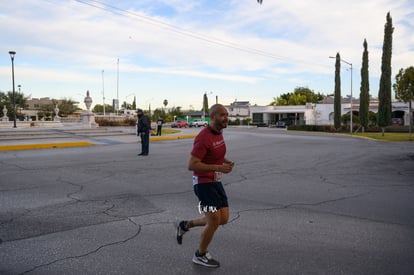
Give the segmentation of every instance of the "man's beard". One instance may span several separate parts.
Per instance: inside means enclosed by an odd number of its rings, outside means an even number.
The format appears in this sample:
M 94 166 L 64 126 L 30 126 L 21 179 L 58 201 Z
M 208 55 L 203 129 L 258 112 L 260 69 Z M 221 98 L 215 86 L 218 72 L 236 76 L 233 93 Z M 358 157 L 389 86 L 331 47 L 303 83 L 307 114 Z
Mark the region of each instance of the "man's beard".
M 228 124 L 228 120 L 227 122 L 222 122 L 221 121 L 220 126 L 222 129 L 227 128 Z

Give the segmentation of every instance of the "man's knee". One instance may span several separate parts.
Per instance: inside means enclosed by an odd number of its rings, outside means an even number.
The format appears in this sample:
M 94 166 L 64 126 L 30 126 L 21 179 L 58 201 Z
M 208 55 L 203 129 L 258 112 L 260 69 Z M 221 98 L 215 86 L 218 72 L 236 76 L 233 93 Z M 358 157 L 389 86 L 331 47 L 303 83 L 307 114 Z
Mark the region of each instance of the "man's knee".
M 224 225 L 227 224 L 228 220 L 228 216 L 226 217 L 222 217 L 220 221 L 220 225 Z
M 224 208 L 220 209 L 220 225 L 222 225 L 227 224 L 227 223 L 229 219 L 229 211 L 227 206 L 226 208 Z
M 207 223 L 211 226 L 213 226 L 218 227 L 221 223 L 221 218 L 219 212 L 210 212 L 206 215 L 207 217 Z

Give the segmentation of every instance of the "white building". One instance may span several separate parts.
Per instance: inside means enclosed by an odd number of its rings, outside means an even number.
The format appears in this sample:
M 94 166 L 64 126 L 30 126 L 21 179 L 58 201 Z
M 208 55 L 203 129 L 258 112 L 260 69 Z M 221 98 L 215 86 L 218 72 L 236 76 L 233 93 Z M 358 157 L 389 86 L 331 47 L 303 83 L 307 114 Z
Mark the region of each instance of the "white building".
M 229 119 L 233 121 L 238 119 L 243 120 L 243 119 L 250 118 L 250 105 L 249 101 L 235 101 L 229 105 L 224 106 L 227 110 L 229 114 Z
M 293 125 L 334 125 L 334 106 L 332 98 L 328 98 L 320 103 L 308 103 L 305 105 L 283 106 L 249 106 L 249 110 L 244 110 L 245 113 L 249 113 L 252 123 L 263 123 L 267 125 L 273 125 L 280 120 L 290 120 Z M 392 102 L 392 118 L 402 118 L 404 125 L 409 125 L 409 104 L 401 102 Z M 343 99 L 341 106 L 341 115 L 349 114 L 351 110 L 351 103 L 349 99 Z M 352 100 L 352 111 L 354 115 L 359 115 L 359 101 L 354 99 Z M 371 101 L 369 107 L 369 111 L 376 113 L 378 112 L 378 101 Z M 228 106 L 225 106 L 228 110 L 230 116 L 231 111 Z

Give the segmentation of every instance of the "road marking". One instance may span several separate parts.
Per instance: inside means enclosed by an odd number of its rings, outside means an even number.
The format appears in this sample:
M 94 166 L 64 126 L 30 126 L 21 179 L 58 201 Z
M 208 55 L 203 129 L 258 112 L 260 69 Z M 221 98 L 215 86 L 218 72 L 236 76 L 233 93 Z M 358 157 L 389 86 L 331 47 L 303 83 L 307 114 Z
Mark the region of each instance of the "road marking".
M 75 147 L 90 146 L 94 146 L 95 144 L 88 142 L 82 141 L 84 142 L 76 142 L 56 143 L 35 144 L 28 144 L 14 145 L 0 146 L 0 151 L 5 151 L 24 150 L 47 149 L 52 148 L 56 148 Z

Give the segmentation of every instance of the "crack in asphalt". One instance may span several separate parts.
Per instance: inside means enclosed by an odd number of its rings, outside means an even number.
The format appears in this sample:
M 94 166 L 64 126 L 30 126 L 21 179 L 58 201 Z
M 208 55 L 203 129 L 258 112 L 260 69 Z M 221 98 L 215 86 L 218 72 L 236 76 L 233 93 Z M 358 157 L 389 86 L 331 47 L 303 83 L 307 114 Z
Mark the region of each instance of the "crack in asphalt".
M 103 213 L 109 216 L 117 218 L 125 218 L 136 227 L 138 227 L 137 231 L 132 235 L 126 239 L 114 242 L 107 243 L 99 246 L 95 249 L 89 251 L 85 253 L 77 255 L 65 257 L 35 266 L 19 274 L 26 274 L 34 271 L 41 268 L 53 265 L 54 264 L 68 260 L 74 259 L 78 259 L 89 256 L 96 253 L 100 250 L 104 248 L 117 245 L 126 243 L 136 238 L 141 232 L 143 226 L 148 226 L 156 224 L 170 224 L 170 222 L 155 222 L 142 224 L 138 224 L 132 220 L 133 218 L 160 213 L 164 211 L 155 211 L 150 213 L 146 213 L 130 217 L 125 217 L 117 215 L 111 214 L 110 211 L 117 206 L 113 204 L 103 211 Z
M 16 219 L 23 217 L 26 215 L 28 215 L 30 212 L 30 210 L 24 209 L 24 213 L 22 213 L 19 215 L 13 217 L 7 220 L 1 222 L 0 225 L 1 226 L 2 226 L 6 224 L 11 223 Z
M 75 183 L 59 178 L 55 180 L 75 187 L 75 190 L 66 194 L 67 198 L 74 201 L 60 205 L 64 207 L 70 204 L 81 202 L 98 201 L 102 201 L 106 204 L 109 203 L 108 207 L 100 212 L 101 213 L 118 219 L 116 221 L 126 220 L 138 229 L 131 235 L 122 240 L 107 243 L 99 245 L 95 248 L 81 254 L 64 257 L 48 262 L 37 265 L 19 274 L 26 274 L 57 263 L 73 259 L 77 259 L 89 256 L 98 252 L 104 248 L 123 244 L 139 236 L 143 227 L 144 226 L 166 224 L 172 223 L 164 221 L 140 224 L 133 221 L 133 218 L 164 212 L 162 210 L 154 211 L 140 215 L 136 215 L 128 217 L 111 213 L 111 211 L 115 209 L 117 205 L 109 200 L 95 199 L 97 200 L 81 200 L 75 196 L 82 192 L 84 187 L 82 184 Z M 322 211 L 315 209 L 306 208 L 306 206 L 316 206 L 361 197 L 371 193 L 372 192 L 364 192 L 358 194 L 310 203 L 305 203 L 297 202 L 286 204 L 277 204 L 273 207 L 265 208 L 254 208 L 246 209 L 235 212 L 236 216 L 229 220 L 229 224 L 233 223 L 242 218 L 243 213 L 279 210 L 294 208 L 300 208 L 315 212 L 324 213 L 340 216 L 348 217 L 361 220 L 366 220 L 378 223 L 387 224 L 394 224 L 412 227 L 411 225 L 388 222 L 369 218 L 365 218 L 356 216 L 337 213 L 329 211 Z M 275 173 L 274 169 L 262 169 L 261 176 L 272 174 L 302 174 L 291 171 L 286 171 Z M 144 194 L 143 197 L 162 196 L 187 193 L 192 193 L 192 190 L 166 193 L 150 194 Z M 325 183 L 343 187 L 348 187 L 348 185 L 335 183 L 329 180 L 328 177 L 319 175 L 321 183 Z M 247 176 L 240 174 L 238 180 L 228 181 L 225 186 L 249 180 Z M 26 212 L 1 223 L 0 225 L 11 222 L 30 213 L 30 210 L 25 210 Z M 399 184 L 391 186 L 411 186 L 414 184 Z M 17 167 L 26 170 L 25 168 L 15 165 Z
M 279 204 L 278 206 L 266 208 L 253 208 L 236 211 L 236 216 L 227 222 L 232 223 L 240 219 L 243 213 L 252 212 L 259 212 L 266 211 L 281 210 L 298 207 L 307 206 L 317 206 L 329 203 L 341 201 L 359 197 L 372 193 L 370 192 L 365 192 L 355 195 L 342 197 L 335 199 L 326 200 L 318 202 L 312 203 L 294 203 L 283 205 L 285 204 Z M 352 218 L 360 220 L 370 221 L 372 222 L 390 225 L 395 225 L 406 226 L 410 228 L 414 228 L 411 224 L 407 224 L 391 222 L 382 220 L 361 217 L 353 215 L 342 214 L 329 211 L 323 211 L 315 209 L 311 209 L 305 208 L 309 211 L 321 213 L 329 214 L 337 216 Z
M 45 263 L 35 266 L 29 269 L 24 271 L 19 274 L 27 274 L 44 267 L 50 266 L 54 264 L 68 260 L 74 259 L 78 259 L 89 256 L 96 253 L 102 249 L 108 247 L 126 243 L 135 238 L 141 233 L 142 226 L 133 221 L 131 217 L 126 217 L 124 216 L 111 214 L 110 211 L 116 207 L 116 204 L 111 204 L 104 210 L 101 212 L 104 214 L 117 219 L 116 221 L 119 221 L 119 218 L 124 218 L 135 227 L 137 227 L 136 232 L 132 235 L 122 240 L 114 242 L 110 242 L 105 244 L 100 245 L 96 248 L 87 252 L 80 254 L 61 258 Z M 62 182 L 73 186 L 78 187 L 78 190 L 66 194 L 66 197 L 71 199 L 77 202 L 83 202 L 80 199 L 73 197 L 73 195 L 82 191 L 83 189 L 83 185 L 74 183 L 67 181 L 65 181 L 59 178 L 57 180 Z M 104 204 L 108 203 L 108 200 L 104 200 Z M 136 217 L 143 215 L 133 216 Z M 98 201 L 97 199 L 93 201 Z M 148 215 L 149 213 L 144 214 Z
M 138 228 L 136 232 L 131 236 L 123 240 L 107 243 L 99 246 L 95 249 L 89 251 L 85 253 L 77 255 L 65 257 L 58 259 L 54 260 L 50 262 L 39 265 L 34 266 L 34 267 L 23 272 L 18 274 L 26 274 L 34 271 L 43 267 L 46 267 L 57 263 L 60 262 L 73 259 L 77 259 L 89 256 L 96 253 L 102 249 L 108 247 L 117 245 L 125 243 L 130 241 L 137 237 L 140 234 L 142 226 L 137 224 L 130 218 L 128 218 L 128 221 Z
M 89 251 L 81 254 L 64 257 L 45 263 L 33 266 L 33 267 L 19 274 L 25 274 L 33 272 L 41 268 L 53 265 L 54 264 L 68 260 L 81 258 L 89 256 L 96 253 L 102 249 L 108 247 L 123 244 L 137 237 L 140 233 L 143 226 L 155 224 L 160 224 L 159 222 L 155 223 L 150 223 L 142 225 L 137 223 L 133 221 L 133 218 L 160 213 L 164 210 L 155 211 L 151 211 L 148 213 L 143 213 L 139 215 L 128 217 L 121 215 L 117 215 L 110 212 L 116 207 L 116 203 L 111 203 L 107 208 L 100 212 L 106 215 L 114 218 L 118 221 L 125 219 L 135 227 L 137 227 L 136 232 L 130 236 L 122 240 L 114 242 L 110 242 L 105 244 L 100 245 L 96 248 Z M 61 178 L 57 178 L 56 181 L 73 186 L 77 188 L 75 191 L 67 193 L 66 197 L 74 201 L 61 205 L 61 207 L 65 207 L 70 204 L 82 202 L 95 201 L 103 201 L 104 204 L 110 203 L 110 200 L 106 199 L 104 200 L 100 199 L 94 200 L 81 200 L 74 195 L 82 192 L 83 188 L 84 188 L 82 184 L 79 184 L 68 181 Z M 14 217 L 1 224 L 13 222 L 16 217 Z M 25 210 L 27 211 L 18 217 L 30 214 L 31 210 Z M 123 200 L 127 200 L 130 198 L 127 197 Z M 162 224 L 167 222 L 161 222 Z M 15 241 L 14 239 L 9 241 Z

